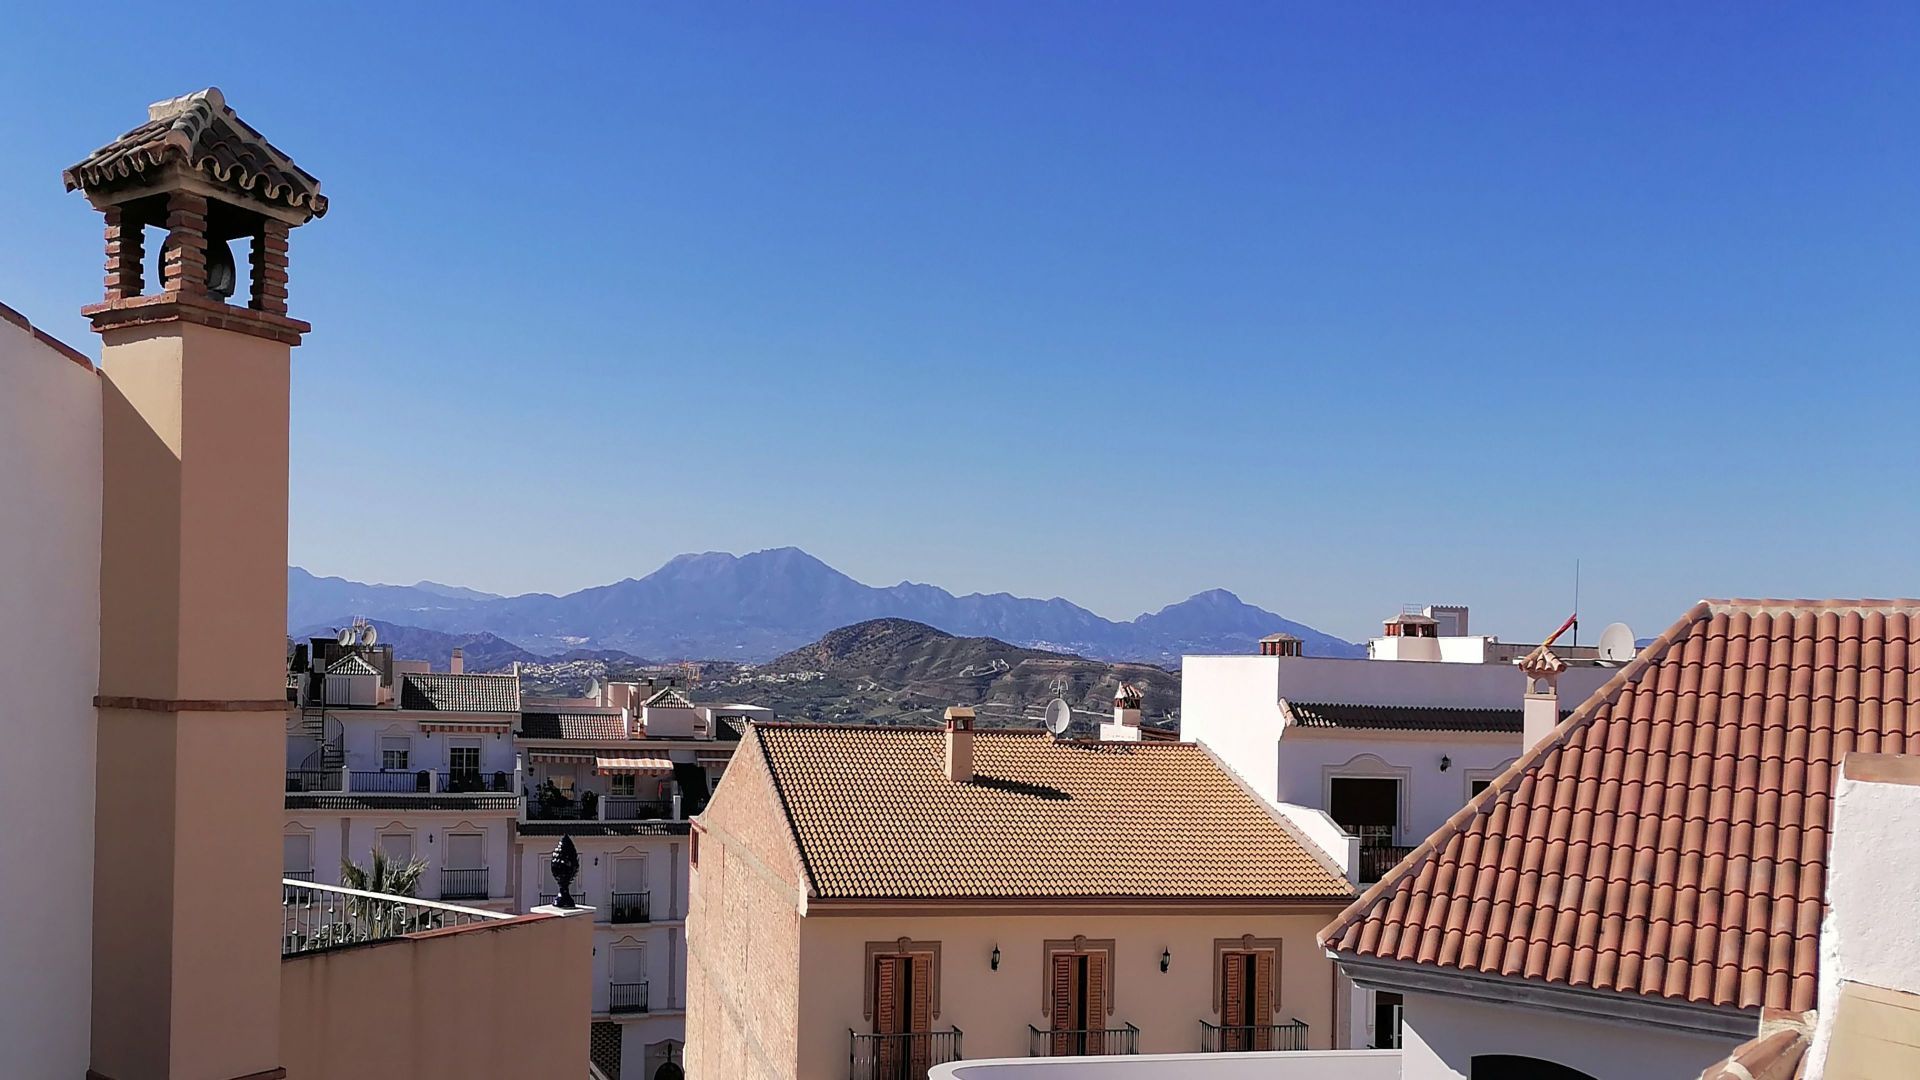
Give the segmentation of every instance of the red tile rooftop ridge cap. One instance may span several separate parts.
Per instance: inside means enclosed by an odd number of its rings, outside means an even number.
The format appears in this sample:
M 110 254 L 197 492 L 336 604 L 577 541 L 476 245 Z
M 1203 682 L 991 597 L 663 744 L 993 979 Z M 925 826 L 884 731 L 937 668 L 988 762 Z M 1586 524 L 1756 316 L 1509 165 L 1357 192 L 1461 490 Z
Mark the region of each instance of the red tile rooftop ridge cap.
M 1826 610 L 1838 614 L 1897 611 L 1908 614 L 1920 613 L 1920 599 L 1910 598 L 1806 599 L 1756 598 L 1737 598 L 1733 599 L 1708 599 L 1701 602 L 1709 607 L 1711 614 L 1767 614 L 1790 611 Z
M 1920 756 L 1915 755 L 1853 751 L 1846 756 L 1841 764 L 1841 774 L 1844 779 L 1863 782 L 1912 786 L 1920 786 Z
M 89 371 L 95 371 L 95 366 L 90 357 L 33 325 L 23 314 L 0 302 L 0 320 L 14 324 L 30 334 L 42 343 Z

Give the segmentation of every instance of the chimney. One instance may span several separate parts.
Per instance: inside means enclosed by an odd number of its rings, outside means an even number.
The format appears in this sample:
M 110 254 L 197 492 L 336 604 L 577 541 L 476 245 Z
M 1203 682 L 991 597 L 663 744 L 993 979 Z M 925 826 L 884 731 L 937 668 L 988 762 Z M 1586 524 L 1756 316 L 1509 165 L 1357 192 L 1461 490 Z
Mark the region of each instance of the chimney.
M 1113 713 L 1112 720 L 1101 725 L 1099 733 L 1100 740 L 1104 742 L 1132 742 L 1140 740 L 1143 696 L 1138 687 L 1122 682 L 1117 689 L 1113 701 Z
M 1556 680 L 1568 665 L 1543 645 L 1516 662 L 1526 679 L 1523 701 L 1523 750 L 1531 750 L 1550 734 L 1561 722 Z
M 1303 656 L 1303 643 L 1301 639 L 1293 635 L 1285 633 L 1275 633 L 1262 638 L 1260 642 L 1260 656 L 1294 657 Z
M 103 397 L 100 650 L 94 834 L 92 1032 L 88 1073 L 115 1077 L 280 1075 L 281 891 L 273 885 L 283 868 L 277 827 L 254 809 L 276 805 L 286 746 L 284 734 L 290 352 L 310 326 L 287 315 L 288 234 L 328 208 L 317 182 L 236 115 L 216 88 L 150 105 L 148 135 L 107 144 L 62 176 L 104 216 L 107 272 L 103 299 L 81 310 L 101 337 Z M 153 763 L 196 761 L 218 746 L 221 782 L 201 784 Z M 167 231 L 157 281 L 144 275 L 142 237 L 149 226 Z M 238 279 L 234 242 L 249 246 L 250 279 Z
M 971 707 L 956 706 L 945 709 L 945 755 L 946 771 L 950 780 L 961 783 L 971 782 L 973 775 L 973 746 L 975 713 Z
M 458 675 L 464 673 L 464 663 L 463 648 L 454 646 L 451 653 L 450 666 L 450 673 Z

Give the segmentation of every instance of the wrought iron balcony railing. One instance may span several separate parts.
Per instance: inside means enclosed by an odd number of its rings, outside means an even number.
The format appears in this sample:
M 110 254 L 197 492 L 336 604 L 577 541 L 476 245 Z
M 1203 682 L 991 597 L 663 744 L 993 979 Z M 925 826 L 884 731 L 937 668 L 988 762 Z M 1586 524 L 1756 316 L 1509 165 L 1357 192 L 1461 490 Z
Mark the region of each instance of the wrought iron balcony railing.
M 962 1059 L 961 1046 L 962 1032 L 956 1028 L 950 1030 L 885 1034 L 863 1034 L 850 1030 L 849 1080 L 925 1080 L 932 1066 Z
M 437 902 L 283 878 L 283 957 L 363 944 L 425 931 L 489 921 L 512 919 L 512 915 Z
M 1269 1025 L 1215 1025 L 1203 1020 L 1201 1024 L 1201 1052 L 1283 1051 L 1307 1049 L 1308 1025 L 1295 1018 L 1288 1023 Z
M 662 820 L 672 818 L 671 800 L 644 799 L 632 796 L 605 796 L 602 800 L 604 804 L 604 821 Z
M 489 894 L 489 870 L 485 868 L 471 869 L 443 869 L 441 873 L 441 886 L 440 895 L 442 899 L 457 900 L 486 899 Z
M 1363 883 L 1371 883 L 1379 881 L 1387 871 L 1404 859 L 1413 850 L 1413 846 L 1375 844 L 1363 844 L 1360 849 L 1359 880 Z
M 609 908 L 609 920 L 614 923 L 638 923 L 650 921 L 649 893 L 645 891 L 633 892 L 616 892 L 611 893 Z
M 1091 1029 L 1053 1029 L 1044 1031 L 1029 1025 L 1030 1039 L 1030 1056 L 1045 1057 L 1138 1054 L 1138 1028 L 1129 1023 L 1117 1028 Z
M 609 984 L 609 1013 L 643 1013 L 648 1011 L 647 982 L 627 983 L 614 982 Z
M 443 793 L 513 793 L 513 774 L 503 771 L 486 772 L 467 770 L 438 773 L 438 790 Z
M 290 793 L 311 792 L 336 792 L 341 790 L 343 782 L 342 770 L 336 769 L 289 769 L 286 773 L 286 791 Z

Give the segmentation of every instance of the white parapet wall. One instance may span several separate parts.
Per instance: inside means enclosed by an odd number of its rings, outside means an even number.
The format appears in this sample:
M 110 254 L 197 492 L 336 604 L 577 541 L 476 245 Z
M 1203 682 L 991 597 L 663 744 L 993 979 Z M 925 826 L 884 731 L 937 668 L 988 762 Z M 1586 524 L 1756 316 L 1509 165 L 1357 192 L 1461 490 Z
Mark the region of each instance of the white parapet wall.
M 932 1068 L 929 1080 L 1400 1080 L 1402 1055 L 1396 1050 L 1348 1050 L 1344 1051 L 1294 1051 L 1242 1053 L 986 1059 L 948 1063 Z

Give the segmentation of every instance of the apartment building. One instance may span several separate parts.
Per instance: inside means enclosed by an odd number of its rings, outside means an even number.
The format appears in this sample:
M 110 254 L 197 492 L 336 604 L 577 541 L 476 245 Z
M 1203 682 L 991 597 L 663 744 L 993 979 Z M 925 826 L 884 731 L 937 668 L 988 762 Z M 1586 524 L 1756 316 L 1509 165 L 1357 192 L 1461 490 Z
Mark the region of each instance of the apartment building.
M 920 1077 L 941 1061 L 1007 1055 L 1067 1056 L 1326 1047 L 1334 1040 L 1333 969 L 1311 938 L 1316 922 L 1353 893 L 1341 871 L 1199 745 L 1157 741 L 1070 742 L 1042 732 L 974 731 L 971 709 L 949 709 L 945 730 L 777 724 L 752 724 L 724 784 L 695 825 L 688 956 L 688 1060 L 695 1075 L 819 1080 Z
M 515 830 L 521 805 L 515 734 L 520 721 L 520 684 L 516 674 L 469 674 L 454 656 L 452 672 L 433 673 L 425 661 L 395 660 L 390 646 L 378 645 L 366 624 L 345 627 L 338 638 L 315 638 L 295 646 L 289 663 L 288 686 L 284 874 L 291 879 L 340 884 L 343 859 L 368 868 L 375 848 L 402 865 L 418 857 L 426 867 L 412 895 L 493 909 L 524 911 L 513 888 Z
M 682 1074 L 687 1016 L 686 984 L 690 817 L 704 809 L 738 745 L 740 731 L 729 718 L 770 712 L 745 706 L 695 706 L 668 679 L 651 682 L 613 682 L 595 686 L 584 699 L 534 699 L 525 703 L 517 740 L 526 779 L 524 808 L 517 825 L 518 903 L 523 910 L 551 900 L 557 890 L 547 858 L 561 837 L 570 837 L 580 853 L 581 874 L 573 887 L 577 897 L 595 908 L 592 996 L 594 1061 L 611 1080 L 674 1080 Z
M 307 894 L 295 902 L 276 866 L 283 760 L 288 383 L 292 352 L 309 327 L 286 313 L 289 232 L 328 210 L 318 182 L 236 115 L 215 88 L 152 104 L 143 122 L 64 172 L 106 220 L 105 297 L 82 309 L 102 338 L 101 365 L 0 307 L 0 504 L 0 608 L 15 614 L 0 652 L 0 733 L 30 769 L 0 790 L 0 814 L 34 826 L 3 842 L 12 865 L 33 870 L 0 876 L 0 1031 L 8 1077 L 161 1080 L 183 1077 L 314 1080 L 347 1073 L 367 1077 L 526 1077 L 578 1058 L 587 1041 L 589 921 L 541 911 L 523 916 L 292 883 Z M 231 243 L 247 242 L 249 274 L 238 274 Z M 429 991 L 454 981 L 459 996 Z
M 1722 600 L 1696 605 L 1533 744 L 1493 785 L 1455 812 L 1323 932 L 1323 940 L 1350 979 L 1402 997 L 1405 1080 L 1523 1077 L 1605 1080 L 1698 1074 L 1780 1014 L 1813 1010 L 1838 973 L 1823 966 L 1821 931 L 1837 785 L 1850 755 L 1920 750 L 1919 601 Z M 1530 695 L 1550 697 L 1572 672 L 1543 650 L 1526 664 Z M 1910 921 L 1910 896 L 1886 919 Z
M 1540 697 L 1529 698 L 1527 677 L 1508 657 L 1538 648 L 1467 635 L 1469 612 L 1465 606 L 1432 606 L 1388 618 L 1365 659 L 1308 656 L 1292 635 L 1273 635 L 1261 643 L 1259 655 L 1184 657 L 1181 706 L 1182 736 L 1205 745 L 1327 852 L 1358 885 L 1376 882 L 1430 832 L 1512 766 L 1522 752 L 1529 708 L 1542 731 L 1559 719 Z M 1355 989 L 1346 1009 L 1342 1046 L 1391 1048 L 1398 1045 L 1398 995 Z M 1567 694 L 1584 696 L 1616 674 L 1622 664 L 1588 649 L 1557 678 Z

